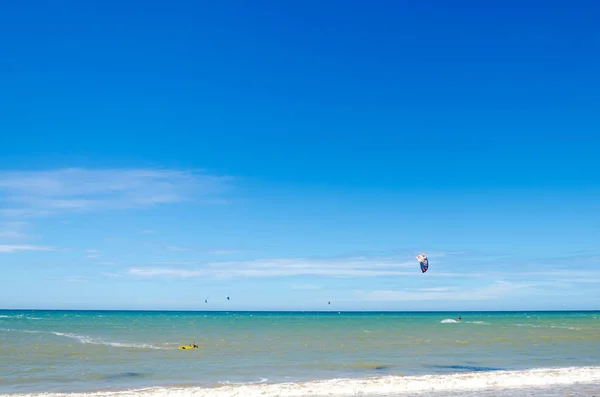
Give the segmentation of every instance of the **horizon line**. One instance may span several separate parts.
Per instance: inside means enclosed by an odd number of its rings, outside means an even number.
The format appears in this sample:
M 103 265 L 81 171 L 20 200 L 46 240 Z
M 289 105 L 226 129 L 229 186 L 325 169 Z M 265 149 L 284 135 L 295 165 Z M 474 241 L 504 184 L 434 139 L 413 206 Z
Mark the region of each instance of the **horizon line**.
M 164 312 L 207 313 L 459 313 L 522 313 L 526 312 L 531 313 L 538 312 L 600 312 L 600 309 L 573 309 L 519 310 L 214 310 L 208 309 L 202 310 L 180 309 L 30 309 L 12 309 L 0 308 L 0 312 L 3 311 L 62 311 L 85 312 Z

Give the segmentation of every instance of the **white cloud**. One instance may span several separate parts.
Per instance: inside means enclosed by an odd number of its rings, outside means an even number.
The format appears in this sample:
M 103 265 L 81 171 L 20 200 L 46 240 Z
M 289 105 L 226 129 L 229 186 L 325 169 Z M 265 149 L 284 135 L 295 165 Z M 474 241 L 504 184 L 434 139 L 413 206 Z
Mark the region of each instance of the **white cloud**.
M 14 239 L 23 238 L 27 237 L 25 230 L 27 226 L 27 222 L 2 222 L 0 225 L 0 238 L 9 238 Z
M 572 269 L 557 269 L 552 271 L 534 272 L 524 272 L 525 275 L 532 276 L 546 276 L 558 281 L 563 281 L 567 278 L 573 278 L 576 276 L 575 278 L 581 278 L 600 277 L 600 271 L 587 270 L 583 270 L 579 269 L 576 272 Z
M 104 272 L 105 273 L 101 273 L 101 275 L 109 277 L 122 277 L 122 275 L 118 273 L 114 273 Z
M 529 292 L 533 288 L 540 286 L 540 284 L 530 283 L 515 283 L 503 281 L 497 281 L 492 284 L 487 286 L 471 289 L 446 287 L 438 288 L 430 288 L 407 290 L 375 290 L 365 295 L 365 300 L 378 301 L 473 301 L 495 299 L 508 296 L 516 296 L 521 292 Z
M 2 208 L 0 211 L 0 215 L 13 218 L 26 217 L 42 216 L 51 214 L 51 211 L 43 210 L 28 208 Z
M 208 254 L 213 255 L 233 255 L 235 254 L 247 252 L 246 250 L 216 250 L 212 251 L 209 251 Z
M 560 282 L 563 283 L 591 283 L 600 285 L 600 274 L 596 274 L 596 278 L 575 278 L 561 279 Z
M 151 263 L 153 264 L 151 265 L 168 266 L 200 266 L 201 264 L 200 262 L 196 261 L 156 261 Z
M 99 262 L 95 262 L 94 264 L 102 266 L 113 266 L 117 264 L 111 261 L 97 261 Z
M 52 251 L 55 249 L 51 247 L 42 246 L 30 245 L 0 245 L 0 253 L 12 253 L 26 251 Z
M 293 290 L 319 290 L 323 288 L 320 286 L 315 285 L 311 284 L 305 284 L 301 285 L 292 285 L 290 288 Z
M 283 259 L 260 259 L 244 261 L 232 261 L 212 262 L 201 264 L 190 262 L 167 262 L 157 263 L 168 267 L 137 267 L 129 269 L 130 275 L 152 277 L 206 277 L 219 278 L 242 277 L 283 277 L 309 275 L 317 276 L 340 277 L 415 276 L 423 276 L 414 261 L 404 262 L 390 258 L 371 258 L 360 257 L 356 258 L 315 259 L 305 258 Z M 427 277 L 474 277 L 480 275 L 472 273 L 467 274 L 451 273 L 430 273 Z M 178 265 L 187 265 L 185 269 L 170 266 Z
M 442 292 L 451 291 L 455 289 L 456 288 L 450 287 L 431 287 L 429 288 L 422 288 L 412 291 L 425 292 Z
M 73 275 L 75 276 L 57 277 L 50 277 L 46 278 L 49 280 L 61 281 L 70 282 L 88 282 L 90 278 L 86 277 Z
M 170 269 L 168 268 L 129 268 L 129 274 L 137 276 L 147 277 L 150 276 L 160 276 L 183 277 L 198 277 L 203 275 L 205 271 L 199 270 Z
M 86 282 L 90 279 L 89 278 L 81 276 L 70 276 L 66 278 L 65 281 L 70 282 Z
M 174 246 L 167 245 L 166 247 L 165 245 L 165 249 L 170 250 L 168 251 L 180 252 L 193 251 L 189 248 Z
M 99 256 L 98 254 L 102 251 L 95 249 L 88 249 L 84 251 L 87 253 L 86 258 L 88 258 L 93 259 L 98 257 Z
M 69 211 L 82 211 L 147 207 L 162 204 L 193 200 L 203 196 L 222 192 L 228 185 L 229 177 L 212 176 L 200 172 L 156 169 L 92 169 L 68 168 L 44 171 L 16 171 L 0 172 L 0 193 L 4 193 L 1 197 L 5 204 L 0 213 L 6 216 L 30 216 Z

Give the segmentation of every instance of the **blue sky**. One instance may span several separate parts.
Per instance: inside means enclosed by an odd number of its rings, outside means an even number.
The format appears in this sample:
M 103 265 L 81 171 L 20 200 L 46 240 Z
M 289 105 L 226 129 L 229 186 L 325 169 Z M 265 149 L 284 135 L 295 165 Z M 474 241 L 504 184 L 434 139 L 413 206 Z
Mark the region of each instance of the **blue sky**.
M 311 1 L 294 4 L 278 2 L 135 2 L 37 1 L 7 4 L 0 16 L 0 133 L 0 265 L 2 272 L 0 308 L 263 310 L 481 310 L 600 309 L 600 259 L 600 51 L 599 5 L 594 2 L 397 2 Z M 422 251 L 430 256 L 430 270 L 422 275 L 415 257 Z

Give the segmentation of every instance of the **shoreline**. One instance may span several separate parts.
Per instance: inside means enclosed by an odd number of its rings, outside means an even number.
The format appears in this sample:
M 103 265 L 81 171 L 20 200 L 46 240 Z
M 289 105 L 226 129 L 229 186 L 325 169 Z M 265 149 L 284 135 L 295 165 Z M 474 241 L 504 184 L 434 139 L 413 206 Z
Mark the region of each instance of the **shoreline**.
M 347 377 L 296 382 L 270 382 L 265 377 L 259 381 L 234 384 L 223 382 L 215 384 L 196 384 L 188 382 L 174 384 L 143 387 L 96 388 L 83 391 L 16 391 L 4 395 L 15 397 L 34 396 L 57 397 L 96 396 L 135 397 L 168 396 L 223 397 L 232 396 L 263 396 L 297 397 L 326 395 L 347 396 L 355 395 L 384 396 L 400 396 L 424 393 L 428 395 L 455 393 L 506 391 L 523 389 L 534 390 L 559 387 L 565 389 L 577 389 L 584 387 L 600 388 L 600 366 L 573 366 L 552 368 L 533 368 L 525 370 L 473 371 L 448 374 L 408 375 L 397 374 L 391 375 L 351 378 Z

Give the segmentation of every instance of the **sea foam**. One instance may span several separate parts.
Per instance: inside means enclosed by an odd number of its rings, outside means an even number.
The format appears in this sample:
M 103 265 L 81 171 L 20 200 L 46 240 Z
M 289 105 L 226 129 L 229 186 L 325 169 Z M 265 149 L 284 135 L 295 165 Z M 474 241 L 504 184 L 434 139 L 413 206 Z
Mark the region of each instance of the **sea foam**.
M 0 331 L 9 332 L 13 332 L 33 334 L 48 333 L 61 337 L 77 340 L 79 343 L 86 344 L 102 345 L 114 347 L 147 349 L 164 350 L 171 350 L 173 347 L 163 346 L 158 346 L 150 344 L 128 343 L 107 341 L 107 340 L 92 337 L 84 335 L 80 335 L 72 333 L 68 333 L 52 331 L 28 330 L 24 330 L 0 328 Z
M 397 375 L 355 379 L 338 379 L 304 382 L 276 383 L 257 383 L 241 385 L 225 385 L 213 387 L 195 387 L 149 388 L 133 390 L 76 394 L 76 393 L 63 394 L 49 393 L 12 395 L 26 397 L 57 397 L 61 396 L 76 397 L 150 397 L 158 396 L 177 397 L 265 397 L 269 396 L 290 397 L 318 396 L 389 395 L 398 395 L 422 392 L 452 392 L 484 390 L 498 390 L 512 388 L 540 387 L 572 385 L 577 383 L 596 384 L 600 382 L 600 367 L 569 367 L 567 368 L 548 368 L 519 371 L 499 371 L 442 375 L 402 376 Z

